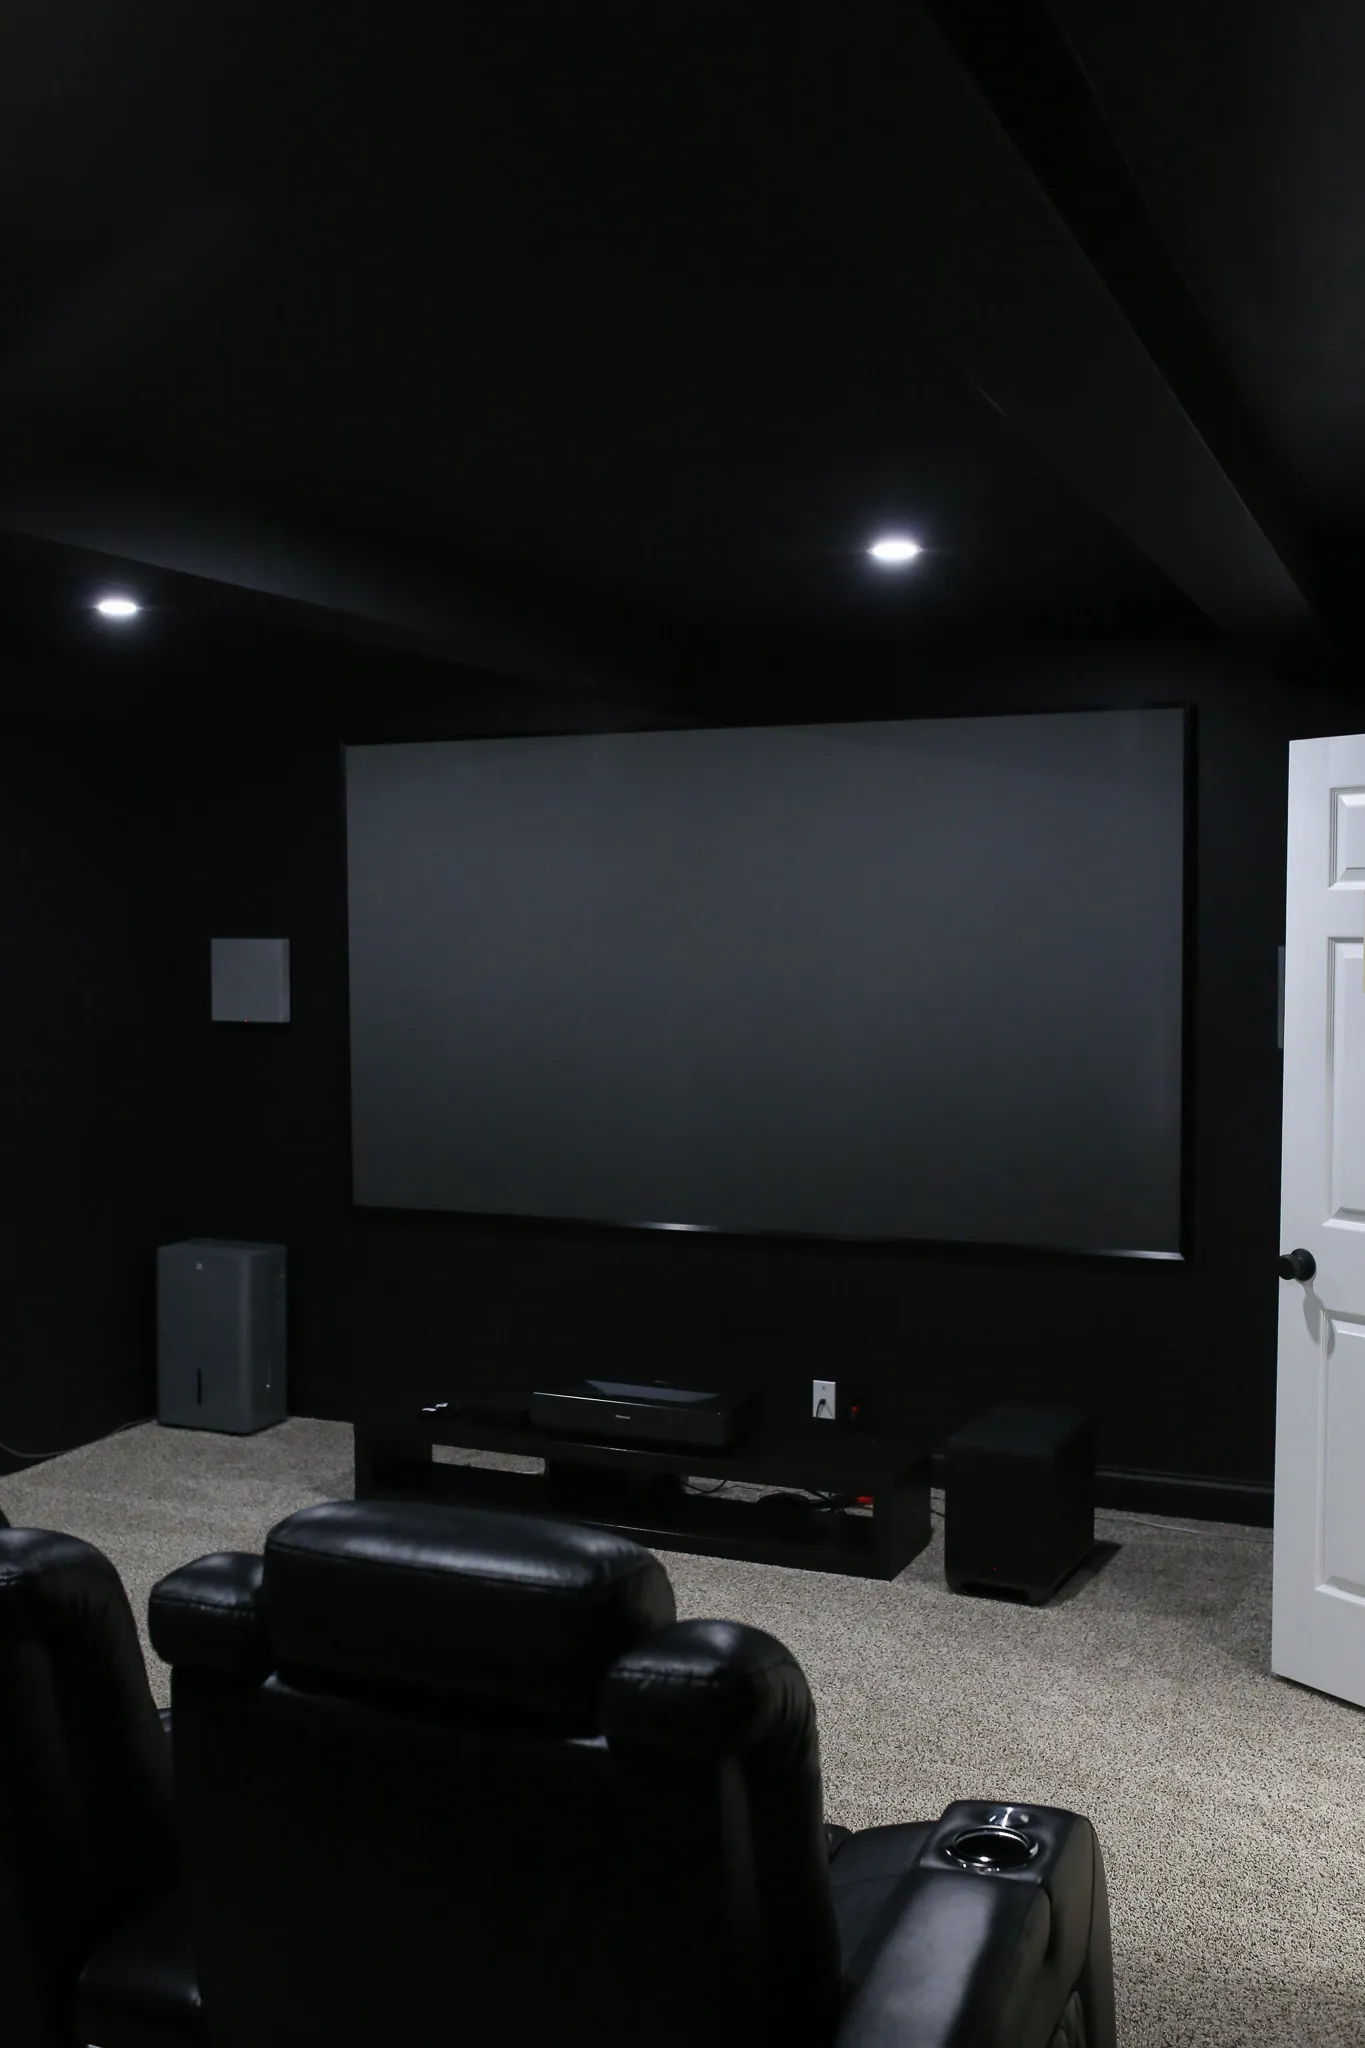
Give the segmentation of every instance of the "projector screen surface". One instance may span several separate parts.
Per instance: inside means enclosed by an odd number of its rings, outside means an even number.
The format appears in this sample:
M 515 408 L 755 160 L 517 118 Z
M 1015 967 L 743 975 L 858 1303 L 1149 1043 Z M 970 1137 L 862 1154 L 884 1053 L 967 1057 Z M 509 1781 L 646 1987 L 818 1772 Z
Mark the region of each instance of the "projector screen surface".
M 346 750 L 354 1200 L 363 1205 L 757 1233 L 951 1241 L 1167 1256 L 1179 1255 L 1185 714 L 1177 709 L 362 746 Z

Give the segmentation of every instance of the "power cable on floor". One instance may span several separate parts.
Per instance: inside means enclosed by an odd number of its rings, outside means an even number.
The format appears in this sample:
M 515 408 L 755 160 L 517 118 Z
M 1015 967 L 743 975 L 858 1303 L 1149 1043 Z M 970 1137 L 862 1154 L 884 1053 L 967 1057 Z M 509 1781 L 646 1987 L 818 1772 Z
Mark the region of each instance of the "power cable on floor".
M 67 1455 L 77 1450 L 90 1447 L 152 1420 L 150 1416 L 141 1416 L 110 1431 L 103 1432 L 94 1438 L 57 1450 L 36 1453 L 20 1450 L 0 1439 L 0 1451 L 26 1462 L 44 1462 Z

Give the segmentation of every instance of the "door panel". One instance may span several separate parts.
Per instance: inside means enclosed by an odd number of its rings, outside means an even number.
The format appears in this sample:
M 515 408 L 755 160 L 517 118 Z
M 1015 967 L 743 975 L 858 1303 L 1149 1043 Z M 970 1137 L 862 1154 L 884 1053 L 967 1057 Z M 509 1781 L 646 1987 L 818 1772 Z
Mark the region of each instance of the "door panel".
M 1280 1281 L 1276 1441 L 1274 1571 L 1271 1664 L 1274 1673 L 1365 1706 L 1365 945 L 1365 735 L 1293 742 L 1290 749 L 1284 993 L 1281 1254 L 1302 1246 L 1317 1262 L 1311 1279 Z
M 1360 940 L 1331 940 L 1328 969 L 1331 984 L 1329 1044 L 1327 1070 L 1331 1140 L 1329 1167 L 1329 1221 L 1355 1229 L 1365 1225 L 1365 1147 L 1356 1134 L 1365 1133 L 1365 991 L 1362 987 L 1362 968 L 1365 946 Z

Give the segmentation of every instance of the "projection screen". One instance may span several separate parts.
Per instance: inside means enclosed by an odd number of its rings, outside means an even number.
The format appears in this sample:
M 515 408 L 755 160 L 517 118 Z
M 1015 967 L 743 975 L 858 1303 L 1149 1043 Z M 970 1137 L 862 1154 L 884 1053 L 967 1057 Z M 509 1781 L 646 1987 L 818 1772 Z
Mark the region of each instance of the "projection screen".
M 758 1233 L 1001 1244 L 1154 1256 L 1179 1255 L 1185 712 L 1164 709 L 379 745 L 346 749 L 353 1187 L 357 1205 Z

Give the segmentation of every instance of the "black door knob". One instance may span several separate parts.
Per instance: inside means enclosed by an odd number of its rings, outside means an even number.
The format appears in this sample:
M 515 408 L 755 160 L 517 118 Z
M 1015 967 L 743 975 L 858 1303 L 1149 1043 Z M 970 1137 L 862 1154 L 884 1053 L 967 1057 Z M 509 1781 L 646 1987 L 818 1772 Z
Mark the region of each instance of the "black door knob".
M 1311 1252 L 1301 1247 L 1279 1257 L 1278 1266 L 1280 1278 L 1305 1282 L 1312 1279 L 1316 1271 L 1316 1261 Z

